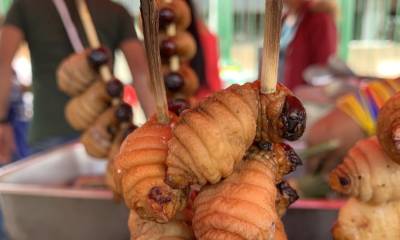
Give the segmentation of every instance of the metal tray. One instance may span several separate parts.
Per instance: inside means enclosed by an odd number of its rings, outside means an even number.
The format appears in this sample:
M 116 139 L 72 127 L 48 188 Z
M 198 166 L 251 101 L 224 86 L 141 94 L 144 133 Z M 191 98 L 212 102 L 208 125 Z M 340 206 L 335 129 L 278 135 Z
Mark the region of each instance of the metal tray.
M 283 218 L 286 232 L 289 240 L 332 240 L 331 230 L 337 218 L 338 210 L 344 205 L 345 201 L 329 200 L 299 200 L 291 207 Z
M 129 232 L 127 227 L 128 211 L 123 204 L 115 204 L 111 191 L 101 190 L 72 189 L 64 185 L 77 177 L 83 175 L 99 175 L 105 173 L 105 162 L 96 160 L 87 156 L 82 146 L 78 144 L 71 144 L 21 161 L 6 167 L 0 170 L 0 194 L 5 226 L 11 239 L 20 240 L 123 240 L 129 240 Z
M 88 190 L 67 188 L 64 184 L 82 175 L 90 175 L 103 174 L 105 170 L 105 162 L 88 157 L 80 144 L 72 144 L 33 157 L 8 166 L 0 170 L 0 194 L 5 223 L 11 239 L 22 240 L 129 240 L 129 233 L 127 227 L 128 211 L 123 205 L 114 203 L 112 193 L 107 190 Z M 300 200 L 290 209 L 284 218 L 285 227 L 289 240 L 331 240 L 330 230 L 337 216 L 337 210 L 343 203 L 339 201 L 313 200 Z

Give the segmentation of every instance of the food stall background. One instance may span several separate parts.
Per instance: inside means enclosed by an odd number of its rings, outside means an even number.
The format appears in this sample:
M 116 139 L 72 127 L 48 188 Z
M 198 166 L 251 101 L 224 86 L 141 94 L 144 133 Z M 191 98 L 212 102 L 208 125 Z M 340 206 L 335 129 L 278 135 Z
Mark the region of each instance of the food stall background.
M 400 75 L 400 68 L 396 67 L 400 64 L 400 0 L 324 0 L 328 1 L 336 1 L 339 10 L 338 25 L 340 39 L 339 56 L 357 74 L 366 76 L 387 77 L 395 77 Z M 241 83 L 256 79 L 258 74 L 259 60 L 259 51 L 262 45 L 263 34 L 264 0 L 252 0 L 248 1 L 234 0 L 194 0 L 199 17 L 209 26 L 210 30 L 218 36 L 220 49 L 220 74 L 225 86 L 235 83 Z M 29 53 L 24 46 L 14 63 L 19 77 L 23 83 L 29 85 L 30 81 Z M 132 80 L 127 66 L 121 53 L 117 58 L 115 67 L 116 75 L 126 83 Z M 137 18 L 139 14 L 139 0 L 116 0 L 124 5 Z M 0 5 L 0 13 L 4 16 L 13 0 L 1 0 Z M 140 123 L 144 122 L 144 118 L 139 108 L 136 108 L 136 121 Z M 27 94 L 26 99 L 29 104 L 32 100 L 32 96 Z M 325 106 L 323 110 L 318 108 L 318 112 L 325 112 L 329 106 Z
M 385 77 L 395 77 L 400 75 L 400 43 L 400 0 L 336 0 L 340 11 L 338 26 L 340 33 L 339 57 L 357 74 L 366 76 Z M 263 35 L 264 0 L 194 0 L 200 17 L 219 38 L 220 52 L 220 74 L 226 86 L 235 83 L 241 83 L 256 79 L 258 74 L 259 52 L 262 45 Z M 341 203 L 334 201 L 329 203 L 321 201 L 315 201 L 295 206 L 286 219 L 286 225 L 291 227 L 288 231 L 289 239 L 328 239 L 321 236 L 326 236 L 336 216 L 335 210 Z M 29 85 L 30 81 L 30 73 L 29 54 L 26 47 L 22 47 L 19 55 L 14 62 L 17 73 L 22 82 Z M 117 58 L 115 67 L 116 75 L 125 82 L 131 81 L 131 77 L 121 54 Z M 321 105 L 309 103 L 308 108 L 313 121 L 332 107 L 328 104 Z M 136 18 L 139 14 L 139 0 L 118 0 L 124 4 Z M 0 5 L 0 11 L 2 15 L 6 14 L 8 8 L 13 0 L 1 0 Z M 139 108 L 136 108 L 136 123 L 144 122 L 144 118 Z M 25 97 L 28 104 L 32 101 L 32 96 L 28 92 Z M 303 229 L 312 229 L 317 227 L 321 230 L 308 233 Z M 298 219 L 308 219 L 300 224 Z M 9 175 L 8 182 L 14 175 Z M 80 149 L 73 149 L 79 153 Z M 315 208 L 317 211 L 308 211 Z M 83 158 L 75 158 L 79 161 Z M 33 113 L 28 111 L 28 115 Z

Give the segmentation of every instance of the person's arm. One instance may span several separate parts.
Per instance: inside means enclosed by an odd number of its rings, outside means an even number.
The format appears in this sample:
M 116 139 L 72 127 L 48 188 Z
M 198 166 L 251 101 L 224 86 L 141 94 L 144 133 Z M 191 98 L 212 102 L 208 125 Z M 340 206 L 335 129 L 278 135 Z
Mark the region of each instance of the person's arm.
M 314 174 L 321 173 L 326 174 L 330 172 L 342 159 L 350 148 L 353 147 L 356 142 L 366 137 L 367 136 L 361 127 L 348 115 L 336 107 L 325 116 L 308 128 L 308 131 L 305 138 L 308 146 L 310 147 L 318 145 L 322 143 L 326 143 L 333 140 L 338 142 L 338 146 L 336 150 L 326 152 L 310 159 L 308 159 L 305 165 L 308 173 Z
M 4 119 L 7 117 L 9 106 L 9 101 L 12 83 L 12 61 L 17 51 L 23 40 L 23 34 L 17 27 L 5 25 L 1 30 L 0 39 L 0 119 Z M 0 123 L 0 163 L 6 163 L 10 161 L 14 148 L 15 148 L 13 135 L 11 126 L 7 123 Z
M 149 75 L 149 71 L 144 47 L 139 40 L 127 40 L 123 42 L 120 47 L 126 58 L 129 67 L 133 77 L 133 84 L 135 88 L 138 97 L 141 105 L 147 117 L 149 117 L 155 113 L 155 104 L 153 96 L 150 88 Z

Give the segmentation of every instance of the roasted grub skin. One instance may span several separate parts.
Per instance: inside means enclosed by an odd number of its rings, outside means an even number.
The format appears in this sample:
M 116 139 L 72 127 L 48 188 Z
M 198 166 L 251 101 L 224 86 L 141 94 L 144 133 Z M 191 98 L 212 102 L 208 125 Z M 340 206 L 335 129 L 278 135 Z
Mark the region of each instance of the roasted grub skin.
M 131 210 L 129 219 L 128 224 L 131 235 L 131 240 L 194 240 L 193 232 L 190 227 L 185 221 L 182 214 L 178 213 L 176 218 L 173 219 L 167 223 L 163 224 L 158 223 L 140 218 L 140 216 L 132 210 Z
M 329 181 L 331 188 L 340 193 L 354 197 L 364 202 L 368 202 L 372 204 L 383 204 L 392 201 L 396 201 L 400 200 L 400 192 L 397 191 L 400 180 L 400 165 L 390 159 L 388 155 L 383 150 L 376 137 L 373 137 L 369 139 L 359 141 L 349 152 L 342 163 L 330 173 Z
M 385 104 L 380 111 L 377 124 L 377 136 L 385 152 L 389 155 L 392 160 L 400 164 L 400 93 L 398 93 L 385 103 Z
M 214 184 L 233 173 L 234 169 L 241 161 L 254 140 L 278 143 L 287 135 L 283 130 L 291 130 L 291 140 L 297 139 L 303 134 L 306 118 L 304 108 L 295 100 L 286 100 L 296 98 L 283 86 L 278 84 L 277 93 L 266 95 L 261 94 L 259 82 L 240 85 L 233 85 L 225 90 L 216 93 L 192 109 L 184 112 L 173 131 L 173 136 L 169 142 L 169 151 L 167 159 L 168 170 L 167 177 L 168 184 L 175 188 L 185 188 L 191 184 L 204 185 L 208 183 Z
M 276 201 L 276 209 L 280 217 L 283 217 L 290 205 L 291 205 L 299 199 L 299 196 L 294 188 L 292 188 L 288 182 L 284 181 L 282 181 L 276 185 L 277 189 L 278 189 L 278 193 Z
M 400 231 L 397 229 L 400 224 L 400 201 L 395 201 L 379 205 L 373 205 L 362 202 L 352 197 L 339 212 L 339 216 L 337 222 L 332 230 L 333 240 L 376 240 L 380 239 L 387 240 L 395 240 L 400 239 Z
M 275 184 L 281 183 L 286 175 L 295 171 L 298 167 L 302 165 L 302 162 L 300 158 L 295 152 L 292 147 L 284 143 L 268 144 L 265 142 L 255 142 L 248 150 L 246 154 L 245 159 L 252 159 L 262 161 L 275 171 Z
M 67 104 L 65 110 L 65 116 L 68 123 L 76 130 L 80 131 L 88 129 L 96 120 L 110 105 L 111 99 L 106 90 L 105 83 L 99 80 L 97 80 L 82 94 L 78 96 L 71 99 Z
M 154 117 L 144 125 L 136 130 L 126 138 L 121 147 L 120 153 L 113 160 L 115 191 L 123 196 L 125 202 L 128 207 L 138 213 L 142 218 L 162 223 L 166 222 L 174 217 L 177 211 L 181 210 L 185 206 L 186 194 L 184 190 L 174 190 L 164 182 L 166 169 L 165 163 L 168 150 L 167 142 L 172 137 L 171 128 L 176 121 L 175 117 L 171 119 L 171 123 L 167 125 L 163 125 L 158 123 Z
M 275 171 L 263 161 L 248 159 L 242 163 L 238 170 L 220 183 L 206 187 L 200 192 L 195 201 L 194 208 L 193 228 L 197 239 L 208 240 L 243 239 L 253 239 L 257 240 L 272 239 L 287 239 L 276 206 L 277 192 Z
M 88 59 L 88 55 L 91 50 L 87 49 L 84 51 L 79 53 L 73 54 L 64 59 L 59 66 L 56 73 L 57 75 L 57 82 L 59 89 L 65 93 L 70 96 L 77 96 L 81 94 L 87 90 L 93 83 L 95 81 L 100 78 L 99 74 L 92 68 L 90 63 Z
M 113 145 L 115 135 L 119 124 L 117 119 L 115 116 L 116 107 L 111 107 L 101 114 L 97 119 L 95 123 L 82 134 L 81 138 L 81 142 L 85 148 L 87 153 L 91 156 L 98 158 L 104 158 L 108 157 L 110 151 Z

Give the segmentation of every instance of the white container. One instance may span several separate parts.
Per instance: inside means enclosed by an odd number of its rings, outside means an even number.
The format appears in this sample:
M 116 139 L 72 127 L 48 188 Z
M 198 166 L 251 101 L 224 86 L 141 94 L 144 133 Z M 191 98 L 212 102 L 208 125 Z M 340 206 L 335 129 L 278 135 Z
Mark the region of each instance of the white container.
M 105 161 L 99 161 L 87 156 L 82 146 L 78 144 L 71 144 L 15 163 L 0 170 L 0 195 L 5 225 L 11 239 L 22 240 L 129 240 L 129 232 L 127 227 L 128 211 L 124 205 L 115 203 L 111 192 L 107 190 L 75 189 L 65 186 L 81 175 L 99 175 L 104 174 L 106 165 Z

